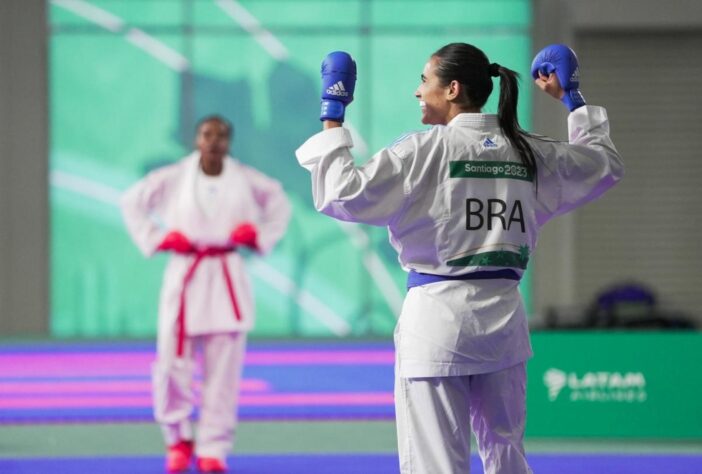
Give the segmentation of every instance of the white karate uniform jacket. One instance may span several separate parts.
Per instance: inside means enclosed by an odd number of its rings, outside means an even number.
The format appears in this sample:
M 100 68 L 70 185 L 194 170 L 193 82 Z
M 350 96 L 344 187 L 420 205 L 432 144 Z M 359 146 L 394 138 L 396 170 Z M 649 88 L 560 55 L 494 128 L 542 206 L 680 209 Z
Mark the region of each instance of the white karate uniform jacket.
M 299 163 L 311 172 L 315 209 L 340 220 L 387 226 L 391 243 L 397 251 L 402 268 L 442 276 L 510 268 L 521 275 L 536 244 L 539 228 L 550 219 L 598 197 L 622 178 L 623 164 L 610 139 L 606 110 L 600 107 L 583 106 L 568 116 L 569 143 L 535 139 L 529 139 L 537 157 L 537 188 L 499 128 L 496 115 L 462 113 L 448 124 L 404 136 L 376 154 L 363 166 L 355 167 L 349 149 L 353 144 L 349 132 L 342 128 L 329 129 L 313 136 L 296 151 Z M 482 280 L 447 281 L 411 288 L 406 297 L 395 333 L 397 368 L 401 377 L 423 377 L 465 375 L 497 371 L 525 361 L 532 355 L 526 318 L 516 280 Z
M 182 231 L 196 246 L 227 246 L 231 231 L 241 223 L 250 222 L 256 226 L 259 249 L 262 253 L 269 251 L 285 232 L 290 216 L 290 205 L 279 182 L 229 157 L 225 158 L 222 174 L 218 177 L 224 180 L 214 214 L 207 213 L 196 197 L 195 187 L 199 169 L 199 152 L 195 152 L 176 163 L 153 171 L 126 191 L 121 202 L 123 214 L 129 233 L 141 251 L 147 256 L 152 255 L 170 230 Z M 192 336 L 222 332 L 247 331 L 253 327 L 255 318 L 253 295 L 241 255 L 235 251 L 225 255 L 242 319 L 237 321 L 226 285 L 220 257 L 207 257 L 202 260 L 187 288 L 186 296 L 185 321 L 186 335 Z M 159 335 L 172 334 L 179 307 L 179 298 L 185 274 L 195 256 L 172 253 L 164 274 L 159 310 Z

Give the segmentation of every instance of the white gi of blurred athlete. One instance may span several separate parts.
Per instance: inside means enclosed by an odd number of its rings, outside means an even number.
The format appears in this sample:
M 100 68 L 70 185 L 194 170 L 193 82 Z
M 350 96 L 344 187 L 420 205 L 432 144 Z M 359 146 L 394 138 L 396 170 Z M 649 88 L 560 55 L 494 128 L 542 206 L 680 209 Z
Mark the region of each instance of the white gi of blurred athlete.
M 621 179 L 624 165 L 609 137 L 608 116 L 603 108 L 586 105 L 578 89 L 577 61 L 569 48 L 556 44 L 538 55 L 533 73 L 538 86 L 568 106 L 569 143 L 540 139 L 523 132 L 517 121 L 517 73 L 490 61 L 480 49 L 458 42 L 444 46 L 428 58 L 416 94 L 424 122 L 433 128 L 405 135 L 377 153 L 364 166 L 356 167 L 349 149 L 354 145 L 348 131 L 341 127 L 345 106 L 352 101 L 357 67 L 348 54 L 334 51 L 322 64 L 322 115 L 325 130 L 309 138 L 297 151 L 298 162 L 311 172 L 314 204 L 319 211 L 340 220 L 386 226 L 402 267 L 408 272 L 408 290 L 395 331 L 396 362 L 395 403 L 401 473 L 446 474 L 469 472 L 471 426 L 486 473 L 517 474 L 530 472 L 523 446 L 526 412 L 526 361 L 532 355 L 525 312 L 518 286 L 537 241 L 539 230 L 548 220 L 595 199 Z M 501 78 L 498 115 L 480 113 L 493 89 L 492 77 Z
M 189 469 L 193 452 L 197 455 L 197 467 L 204 472 L 221 472 L 226 470 L 226 456 L 231 450 L 236 422 L 236 413 L 247 332 L 253 328 L 255 315 L 252 290 L 239 249 L 246 247 L 262 254 L 268 252 L 284 234 L 290 217 L 290 206 L 280 183 L 227 155 L 233 128 L 223 117 L 208 116 L 197 126 L 196 151 L 176 163 L 153 171 L 126 191 L 122 200 L 122 211 L 130 235 L 140 250 L 148 257 L 158 251 L 169 251 L 171 255 L 164 274 L 159 306 L 157 358 L 153 366 L 154 417 L 161 425 L 168 451 L 165 467 L 171 473 Z M 193 410 L 193 380 L 196 348 L 201 350 L 203 363 L 202 401 L 195 444 L 190 418 Z

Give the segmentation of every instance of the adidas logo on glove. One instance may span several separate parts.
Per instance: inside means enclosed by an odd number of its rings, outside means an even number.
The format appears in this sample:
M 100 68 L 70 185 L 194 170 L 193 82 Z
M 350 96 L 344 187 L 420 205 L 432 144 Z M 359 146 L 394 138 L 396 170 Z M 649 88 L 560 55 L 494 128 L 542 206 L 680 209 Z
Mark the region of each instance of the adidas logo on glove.
M 332 95 L 344 97 L 348 97 L 348 93 L 345 88 L 342 81 L 339 81 L 332 86 L 326 89 L 326 93 Z

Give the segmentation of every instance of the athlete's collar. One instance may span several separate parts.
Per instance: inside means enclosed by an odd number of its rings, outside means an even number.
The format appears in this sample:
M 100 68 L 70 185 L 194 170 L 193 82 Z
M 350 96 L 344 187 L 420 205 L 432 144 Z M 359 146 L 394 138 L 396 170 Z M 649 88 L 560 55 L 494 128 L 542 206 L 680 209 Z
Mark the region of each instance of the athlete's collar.
M 498 126 L 497 115 L 493 114 L 471 113 L 460 113 L 453 118 L 446 126 L 470 126 L 475 127 L 490 126 Z

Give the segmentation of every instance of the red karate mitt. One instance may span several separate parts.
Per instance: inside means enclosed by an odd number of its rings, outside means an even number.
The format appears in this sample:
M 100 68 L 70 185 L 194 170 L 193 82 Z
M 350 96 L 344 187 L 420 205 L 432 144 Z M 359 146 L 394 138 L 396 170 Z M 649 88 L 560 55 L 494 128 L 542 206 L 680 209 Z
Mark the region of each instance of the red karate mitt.
M 252 223 L 246 222 L 236 227 L 230 234 L 230 241 L 236 246 L 245 246 L 258 251 L 257 236 L 257 229 Z
M 172 251 L 178 253 L 188 253 L 194 251 L 194 246 L 186 236 L 179 231 L 173 230 L 168 233 L 157 248 L 157 250 L 164 251 Z

